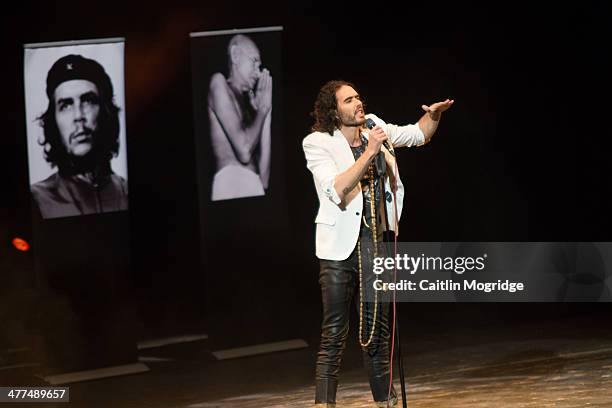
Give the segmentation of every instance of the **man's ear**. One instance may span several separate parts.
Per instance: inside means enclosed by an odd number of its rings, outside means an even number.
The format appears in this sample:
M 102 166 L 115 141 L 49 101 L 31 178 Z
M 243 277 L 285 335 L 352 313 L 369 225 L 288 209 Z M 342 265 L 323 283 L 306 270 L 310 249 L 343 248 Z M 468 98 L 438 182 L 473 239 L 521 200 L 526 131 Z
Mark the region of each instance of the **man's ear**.
M 235 44 L 230 47 L 230 55 L 232 63 L 235 64 L 237 63 L 239 56 L 238 57 L 239 52 L 238 45 Z

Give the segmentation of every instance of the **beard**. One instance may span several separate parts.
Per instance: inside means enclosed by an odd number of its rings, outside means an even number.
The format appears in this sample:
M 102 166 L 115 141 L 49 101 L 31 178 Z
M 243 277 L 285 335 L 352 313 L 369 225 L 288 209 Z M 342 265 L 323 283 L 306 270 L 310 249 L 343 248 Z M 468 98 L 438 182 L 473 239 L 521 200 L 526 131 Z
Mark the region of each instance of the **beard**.
M 63 154 L 65 158 L 58 167 L 61 174 L 69 176 L 80 174 L 93 174 L 97 177 L 105 177 L 110 169 L 110 160 L 113 156 L 104 147 L 100 145 L 100 139 L 102 136 L 98 130 L 91 130 L 90 134 L 92 141 L 91 149 L 85 155 L 76 155 L 69 153 L 63 145 Z
M 365 118 L 363 119 L 357 119 L 356 117 L 356 113 L 352 114 L 348 115 L 342 114 L 340 115 L 340 119 L 341 125 L 348 127 L 359 127 L 363 126 L 365 122 Z

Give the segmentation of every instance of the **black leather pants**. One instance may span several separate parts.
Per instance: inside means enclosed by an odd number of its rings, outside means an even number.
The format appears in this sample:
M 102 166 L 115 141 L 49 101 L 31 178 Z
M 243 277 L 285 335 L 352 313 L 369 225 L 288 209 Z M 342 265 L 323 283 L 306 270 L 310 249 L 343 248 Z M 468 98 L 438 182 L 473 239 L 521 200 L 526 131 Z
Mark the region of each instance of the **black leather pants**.
M 349 331 L 349 319 L 352 300 L 355 301 L 359 317 L 359 272 L 357 247 L 348 259 L 342 261 L 320 260 L 320 270 L 319 281 L 322 292 L 323 316 L 320 347 L 316 364 L 316 388 L 315 403 L 335 402 L 338 378 L 342 356 Z M 378 306 L 375 330 L 372 341 L 369 346 L 363 349 L 363 359 L 367 372 L 374 401 L 386 401 L 388 396 L 389 378 L 389 303 L 380 302 Z M 364 303 L 364 321 L 363 340 L 368 341 L 374 309 L 374 303 Z M 391 390 L 392 399 L 396 396 L 395 391 Z M 362 262 L 364 251 L 362 247 Z M 365 267 L 363 273 L 368 273 Z

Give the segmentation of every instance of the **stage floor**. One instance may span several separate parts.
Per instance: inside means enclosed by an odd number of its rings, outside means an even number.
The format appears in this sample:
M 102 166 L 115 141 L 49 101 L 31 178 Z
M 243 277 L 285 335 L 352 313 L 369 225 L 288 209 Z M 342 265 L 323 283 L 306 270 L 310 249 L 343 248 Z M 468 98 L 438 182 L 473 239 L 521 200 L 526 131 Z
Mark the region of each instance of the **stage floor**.
M 451 351 L 425 353 L 407 358 L 407 401 L 409 407 L 454 407 L 458 408 L 499 407 L 612 407 L 612 343 L 596 339 L 584 342 L 559 339 L 524 342 L 508 342 L 456 348 Z M 190 408 L 207 408 L 312 407 L 314 387 L 306 386 L 280 392 L 266 392 L 247 394 L 205 402 L 183 405 Z M 343 381 L 338 392 L 337 406 L 351 408 L 374 407 L 369 400 L 369 386 L 358 369 L 343 374 Z M 399 382 L 395 384 L 399 394 Z
M 612 407 L 612 330 L 603 318 L 585 323 L 585 319 L 573 319 L 517 325 L 503 327 L 403 332 L 403 349 L 406 372 L 408 406 L 416 408 L 435 407 L 496 407 Z M 152 369 L 148 373 L 70 384 L 71 407 L 192 408 L 251 408 L 312 407 L 314 392 L 312 377 L 318 339 L 306 339 L 311 346 L 303 349 L 222 361 L 212 358 L 209 340 L 141 350 L 141 359 Z M 361 366 L 361 354 L 353 331 L 352 335 L 346 351 L 337 401 L 339 407 L 373 407 L 365 373 Z M 45 406 L 66 407 L 65 403 Z

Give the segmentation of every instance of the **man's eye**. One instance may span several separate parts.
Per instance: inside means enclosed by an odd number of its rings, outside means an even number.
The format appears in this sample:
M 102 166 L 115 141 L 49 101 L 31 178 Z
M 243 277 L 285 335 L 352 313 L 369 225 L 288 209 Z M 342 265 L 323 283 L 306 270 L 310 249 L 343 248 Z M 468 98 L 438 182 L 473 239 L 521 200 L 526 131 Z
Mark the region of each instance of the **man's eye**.
M 94 96 L 88 96 L 82 98 L 82 104 L 89 105 L 93 105 L 98 104 L 98 99 Z

